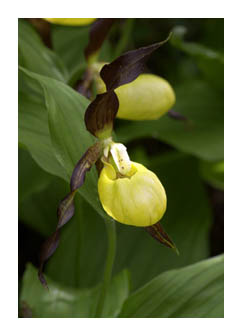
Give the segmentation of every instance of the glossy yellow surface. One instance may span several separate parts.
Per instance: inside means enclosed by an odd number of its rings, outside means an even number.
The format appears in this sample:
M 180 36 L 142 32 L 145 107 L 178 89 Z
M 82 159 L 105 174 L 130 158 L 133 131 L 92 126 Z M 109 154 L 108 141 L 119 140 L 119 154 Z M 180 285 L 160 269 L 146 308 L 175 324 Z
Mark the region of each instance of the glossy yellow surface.
M 47 21 L 52 23 L 61 25 L 78 26 L 87 25 L 92 23 L 95 19 L 96 18 L 45 18 Z
M 98 189 L 100 200 L 105 211 L 113 218 L 119 222 L 124 224 L 144 227 L 152 225 L 158 222 L 163 216 L 166 210 L 167 200 L 164 188 L 155 174 L 139 163 L 132 162 L 132 172 L 129 177 L 122 177 L 118 178 L 114 169 L 111 164 L 106 164 L 102 170 L 98 182 Z

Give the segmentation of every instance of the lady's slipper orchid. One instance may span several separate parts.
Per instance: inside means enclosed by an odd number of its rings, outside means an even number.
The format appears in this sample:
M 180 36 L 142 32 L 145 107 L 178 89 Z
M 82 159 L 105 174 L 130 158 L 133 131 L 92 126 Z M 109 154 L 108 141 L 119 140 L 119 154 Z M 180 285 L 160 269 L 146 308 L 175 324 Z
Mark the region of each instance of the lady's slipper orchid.
M 113 218 L 119 222 L 125 224 L 144 227 L 153 225 L 159 221 L 163 216 L 166 210 L 166 206 L 167 200 L 164 188 L 156 175 L 141 164 L 135 162 L 131 162 L 125 148 L 122 144 L 116 144 L 112 143 L 108 160 L 103 158 L 104 167 L 101 172 L 98 182 L 98 189 L 100 200 L 105 211 Z

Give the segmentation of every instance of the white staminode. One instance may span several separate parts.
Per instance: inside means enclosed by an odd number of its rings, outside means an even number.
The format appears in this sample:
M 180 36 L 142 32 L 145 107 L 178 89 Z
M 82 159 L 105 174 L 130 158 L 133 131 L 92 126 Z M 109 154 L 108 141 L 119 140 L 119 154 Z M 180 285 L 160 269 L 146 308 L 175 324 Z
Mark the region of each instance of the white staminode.
M 126 147 L 123 144 L 119 143 L 112 143 L 110 149 L 111 154 L 115 163 L 117 167 L 119 172 L 124 175 L 128 174 L 130 172 L 131 168 L 131 162 L 129 157 L 127 151 Z
M 111 144 L 113 143 L 112 138 L 113 137 L 110 137 L 108 138 L 103 141 L 104 145 L 104 155 L 107 159 L 108 157 L 108 156 Z

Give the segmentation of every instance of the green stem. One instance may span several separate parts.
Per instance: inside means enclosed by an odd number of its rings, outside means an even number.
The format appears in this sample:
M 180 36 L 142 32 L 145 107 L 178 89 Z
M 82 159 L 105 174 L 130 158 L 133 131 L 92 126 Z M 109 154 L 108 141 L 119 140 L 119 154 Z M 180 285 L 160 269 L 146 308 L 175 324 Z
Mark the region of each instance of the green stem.
M 105 301 L 106 295 L 110 284 L 112 273 L 113 266 L 115 258 L 116 248 L 116 230 L 115 221 L 113 220 L 105 220 L 106 227 L 108 240 L 108 248 L 105 266 L 104 273 L 103 281 L 99 298 L 97 306 L 96 311 L 95 317 L 102 317 Z

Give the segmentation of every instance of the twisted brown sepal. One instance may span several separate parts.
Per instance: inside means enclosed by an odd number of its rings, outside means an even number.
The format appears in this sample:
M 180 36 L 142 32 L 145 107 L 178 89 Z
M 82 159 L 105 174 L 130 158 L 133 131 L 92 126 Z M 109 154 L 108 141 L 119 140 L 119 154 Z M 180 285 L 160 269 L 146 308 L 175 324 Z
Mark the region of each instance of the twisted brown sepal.
M 70 184 L 71 191 L 60 203 L 57 212 L 58 222 L 56 230 L 44 243 L 41 250 L 40 257 L 40 265 L 38 273 L 39 279 L 43 286 L 48 289 L 47 283 L 45 278 L 43 274 L 43 268 L 45 263 L 53 254 L 58 246 L 60 237 L 60 230 L 73 216 L 75 212 L 74 199 L 77 189 L 83 185 L 85 178 L 86 173 L 98 159 L 101 155 L 102 147 L 100 143 L 96 143 L 90 147 L 78 162 L 74 169 L 71 179 Z
M 43 268 L 46 261 L 52 256 L 56 249 L 59 243 L 60 235 L 60 228 L 64 225 L 71 219 L 74 214 L 75 209 L 74 206 L 74 198 L 76 191 L 72 192 L 71 192 L 60 202 L 57 213 L 58 217 L 58 222 L 56 230 L 44 243 L 41 250 L 40 257 L 40 264 L 38 273 L 39 279 L 43 286 L 48 289 L 47 283 L 45 278 L 43 274 Z
M 153 52 L 169 40 L 170 36 L 167 39 L 161 42 L 153 44 L 149 46 L 140 48 L 132 51 L 128 51 L 113 61 L 112 63 L 104 65 L 100 73 L 101 78 L 102 78 L 106 85 L 107 91 L 114 90 L 120 86 L 131 82 L 137 78 L 144 70 L 145 63 Z
M 114 91 L 110 91 L 96 96 L 95 100 L 89 105 L 85 113 L 85 122 L 87 130 L 95 136 L 101 138 L 106 138 L 110 136 L 113 128 L 113 122 L 116 116 L 119 106 L 119 102 L 117 97 Z
M 86 61 L 89 62 L 90 58 L 98 52 L 102 45 L 112 26 L 112 25 L 116 19 L 110 18 L 106 18 L 104 19 L 99 19 L 94 22 L 91 26 L 88 45 L 87 46 L 84 51 L 85 55 Z
M 179 254 L 179 252 L 175 245 L 171 239 L 168 235 L 164 230 L 160 223 L 159 222 L 151 226 L 145 227 L 145 230 L 155 239 L 162 244 L 170 248 L 174 249 L 177 254 Z
M 100 142 L 97 142 L 92 146 L 88 149 L 78 162 L 75 167 L 72 174 L 70 184 L 71 191 L 74 191 L 83 185 L 85 178 L 86 173 L 90 170 L 93 164 L 95 164 L 98 159 L 101 155 L 102 151 L 102 146 Z

